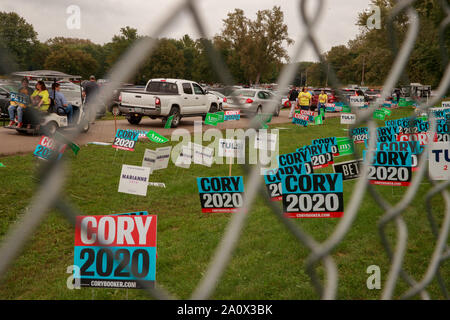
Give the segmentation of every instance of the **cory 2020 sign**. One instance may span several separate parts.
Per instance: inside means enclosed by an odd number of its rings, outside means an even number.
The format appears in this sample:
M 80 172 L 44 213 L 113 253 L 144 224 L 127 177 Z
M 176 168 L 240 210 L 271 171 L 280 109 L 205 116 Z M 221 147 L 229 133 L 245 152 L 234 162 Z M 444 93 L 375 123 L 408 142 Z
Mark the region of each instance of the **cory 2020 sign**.
M 142 288 L 138 280 L 148 285 L 154 285 L 156 274 L 156 244 L 157 216 L 151 215 L 141 215 L 137 214 L 129 214 L 105 216 L 78 216 L 76 220 L 74 257 L 74 265 L 80 267 L 75 269 L 74 278 L 79 279 L 81 286 L 89 287 L 116 288 Z
M 243 176 L 232 176 L 230 177 L 213 177 L 197 178 L 197 183 L 200 196 L 200 200 L 203 213 L 235 213 L 243 204 L 243 193 L 244 191 Z
M 338 218 L 342 216 L 344 211 L 343 190 L 343 180 L 341 174 L 312 174 L 310 175 L 290 175 L 282 177 L 282 194 L 283 208 L 285 216 L 289 218 Z

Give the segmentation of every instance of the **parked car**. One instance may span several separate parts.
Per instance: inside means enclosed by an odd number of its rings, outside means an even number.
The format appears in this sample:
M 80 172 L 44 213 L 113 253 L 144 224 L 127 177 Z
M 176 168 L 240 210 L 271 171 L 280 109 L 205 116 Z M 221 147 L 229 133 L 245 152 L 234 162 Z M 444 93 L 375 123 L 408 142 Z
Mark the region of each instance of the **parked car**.
M 227 101 L 227 97 L 223 94 L 217 91 L 208 91 L 208 93 L 215 95 L 218 97 L 219 105 L 219 110 L 223 110 L 223 106 Z
M 343 88 L 345 89 L 341 89 L 340 92 L 344 99 L 345 100 L 341 102 L 347 103 L 345 104 L 349 105 L 351 96 L 364 96 L 364 98 L 365 102 L 369 102 L 369 98 L 361 89 L 355 88 Z
M 145 86 L 129 84 L 123 84 L 122 86 L 118 88 L 113 91 L 113 95 L 111 99 L 105 99 L 108 103 L 107 110 L 108 111 L 117 116 L 121 115 L 120 109 L 119 105 L 120 105 L 119 97 L 121 92 L 127 90 L 144 90 Z
M 373 101 L 381 97 L 381 89 L 373 89 L 373 88 L 365 91 L 365 95 L 368 97 L 369 101 Z
M 268 91 L 264 90 L 248 89 L 240 89 L 233 92 L 233 95 L 227 97 L 227 102 L 224 106 L 224 110 L 240 110 L 243 114 L 252 115 L 264 113 L 269 113 L 269 103 L 276 101 L 276 107 L 273 113 L 276 117 L 279 115 L 281 107 L 281 100 L 276 100 L 276 96 L 272 93 Z
M 8 110 L 8 109 L 10 102 L 10 92 L 16 92 L 18 88 L 20 86 L 13 83 L 6 82 L 2 82 L 1 84 L 0 82 L 0 117 L 3 119 L 9 119 Z
M 170 116 L 174 116 L 172 122 L 172 127 L 177 127 L 183 117 L 193 117 L 200 116 L 205 117 L 208 112 L 213 113 L 219 111 L 219 105 L 216 96 L 210 95 L 197 83 L 192 81 L 179 79 L 150 79 L 144 90 L 125 90 L 120 93 L 119 98 L 119 108 L 121 113 L 126 115 L 128 122 L 135 125 L 139 124 L 143 116 L 148 116 L 153 119 L 161 118 L 165 123 Z

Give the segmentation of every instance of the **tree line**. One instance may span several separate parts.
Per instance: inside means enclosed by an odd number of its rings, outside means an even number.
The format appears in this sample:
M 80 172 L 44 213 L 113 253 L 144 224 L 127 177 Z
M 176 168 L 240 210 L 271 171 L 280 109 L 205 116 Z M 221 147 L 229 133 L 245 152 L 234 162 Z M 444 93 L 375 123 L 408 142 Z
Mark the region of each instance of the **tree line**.
M 193 39 L 187 34 L 182 39 L 163 38 L 158 40 L 158 45 L 153 53 L 140 68 L 134 80 L 135 84 L 144 84 L 148 78 L 164 77 L 183 78 L 206 83 L 218 83 L 220 79 L 209 59 L 207 48 L 214 47 L 222 57 L 236 83 L 247 84 L 269 83 L 276 82 L 282 67 L 288 63 L 295 63 L 297 72 L 294 84 L 298 86 L 307 85 L 321 87 L 331 84 L 331 69 L 344 86 L 350 84 L 363 84 L 367 86 L 379 86 L 383 84 L 393 65 L 395 57 L 392 52 L 392 39 L 397 39 L 397 50 L 405 38 L 410 25 L 404 11 L 393 20 L 392 28 L 388 28 L 388 17 L 395 4 L 395 0 L 371 0 L 381 11 L 381 28 L 370 29 L 367 25 L 367 20 L 371 17 L 371 12 L 361 12 L 356 23 L 360 28 L 359 34 L 345 45 L 334 46 L 328 52 L 322 53 L 322 62 L 290 62 L 286 48 L 294 42 L 289 37 L 281 8 L 276 6 L 269 10 L 259 10 L 253 20 L 247 17 L 242 9 L 236 9 L 224 18 L 222 31 L 211 39 Z M 15 13 L 0 12 L 0 74 L 6 74 L 7 68 L 26 70 L 49 69 L 80 75 L 86 78 L 93 74 L 100 78 L 106 76 L 108 71 L 134 42 L 144 37 L 136 29 L 129 26 L 124 27 L 109 42 L 102 45 L 96 44 L 89 40 L 59 37 L 40 42 L 32 25 Z M 442 0 L 422 0 L 413 3 L 419 17 L 419 33 L 406 69 L 398 85 L 403 85 L 416 82 L 437 87 L 445 69 L 450 41 L 450 27 L 441 34 L 439 28 L 445 17 L 445 12 L 441 5 Z M 441 38 L 445 46 L 440 46 Z M 1 52 L 9 52 L 7 56 Z
M 220 78 L 213 68 L 207 52 L 208 45 L 216 48 L 223 58 L 236 82 L 246 84 L 275 81 L 281 68 L 288 60 L 286 46 L 293 42 L 288 36 L 287 26 L 284 22 L 284 15 L 280 8 L 275 6 L 270 10 L 259 10 L 254 20 L 247 18 L 243 10 L 237 8 L 223 20 L 223 31 L 212 39 L 193 39 L 187 34 L 182 39 L 163 38 L 157 39 L 158 43 L 155 50 L 140 68 L 134 80 L 135 84 L 143 84 L 150 78 L 162 77 L 191 79 L 199 82 L 212 83 L 220 82 Z M 8 69 L 32 70 L 49 69 L 81 76 L 86 79 L 92 74 L 100 78 L 105 77 L 110 69 L 133 43 L 145 37 L 138 34 L 138 30 L 129 26 L 124 27 L 107 43 L 100 45 L 86 39 L 55 37 L 44 42 L 38 41 L 36 32 L 31 24 L 14 12 L 0 12 L 0 74 L 7 74 Z
M 369 28 L 367 22 L 371 16 L 372 12 L 363 12 L 359 14 L 357 24 L 360 28 L 359 34 L 347 44 L 333 47 L 323 55 L 324 63 L 306 63 L 299 66 L 304 77 L 297 77 L 296 82 L 305 82 L 305 74 L 308 75 L 308 85 L 319 86 L 325 86 L 329 73 L 328 65 L 334 69 L 337 77 L 343 85 L 352 84 L 371 86 L 382 86 L 395 62 L 391 44 L 397 40 L 396 47 L 398 51 L 406 37 L 410 25 L 405 11 L 393 19 L 392 28 L 388 28 L 388 17 L 397 1 L 391 0 L 371 0 L 372 4 L 380 8 L 381 16 L 381 29 Z M 411 83 L 419 83 L 437 88 L 447 65 L 450 45 L 450 27 L 440 34 L 440 26 L 446 16 L 445 11 L 441 4 L 444 0 L 423 0 L 413 2 L 413 7 L 417 12 L 419 20 L 412 23 L 419 23 L 419 32 L 405 71 L 397 85 L 407 85 Z M 441 49 L 440 42 L 442 38 L 444 45 Z

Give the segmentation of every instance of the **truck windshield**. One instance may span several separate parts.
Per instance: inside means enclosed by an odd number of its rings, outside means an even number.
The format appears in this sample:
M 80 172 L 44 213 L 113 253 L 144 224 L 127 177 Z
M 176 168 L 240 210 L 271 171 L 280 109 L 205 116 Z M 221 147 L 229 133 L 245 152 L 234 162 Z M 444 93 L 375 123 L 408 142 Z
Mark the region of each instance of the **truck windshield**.
M 147 87 L 147 91 L 149 92 L 156 93 L 161 93 L 178 94 L 178 90 L 177 85 L 173 83 L 163 82 L 150 82 Z

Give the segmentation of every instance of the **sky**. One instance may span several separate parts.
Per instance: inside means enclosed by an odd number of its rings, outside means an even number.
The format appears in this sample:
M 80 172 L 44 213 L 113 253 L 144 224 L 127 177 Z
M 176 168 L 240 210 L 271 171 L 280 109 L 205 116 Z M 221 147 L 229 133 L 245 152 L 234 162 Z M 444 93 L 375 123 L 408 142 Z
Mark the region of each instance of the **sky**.
M 41 42 L 57 36 L 87 39 L 99 44 L 103 44 L 110 41 L 115 34 L 119 34 L 121 28 L 127 26 L 137 28 L 140 35 L 149 35 L 161 20 L 180 0 L 167 0 L 163 1 L 147 0 L 2 0 L 0 4 L 0 11 L 15 12 L 31 23 L 38 34 L 38 38 Z M 285 22 L 288 27 L 289 36 L 297 43 L 305 30 L 299 13 L 299 0 L 195 0 L 209 37 L 219 34 L 223 27 L 223 19 L 236 8 L 242 9 L 248 18 L 254 19 L 258 10 L 270 9 L 274 6 L 280 6 L 284 14 Z M 324 0 L 324 6 L 315 31 L 315 35 L 319 42 L 319 47 L 322 52 L 326 52 L 333 46 L 345 44 L 356 36 L 359 30 L 356 24 L 358 13 L 362 12 L 369 6 L 370 0 Z M 196 39 L 200 37 L 190 14 L 183 13 L 163 32 L 162 36 L 178 39 L 187 34 Z M 67 21 L 72 14 L 66 10 L 72 5 L 78 6 L 80 10 L 80 29 L 68 29 Z M 309 46 L 298 59 L 293 58 L 294 45 L 290 45 L 287 49 L 292 61 L 317 61 L 317 58 Z M 308 1 L 308 10 L 312 15 L 318 0 Z

